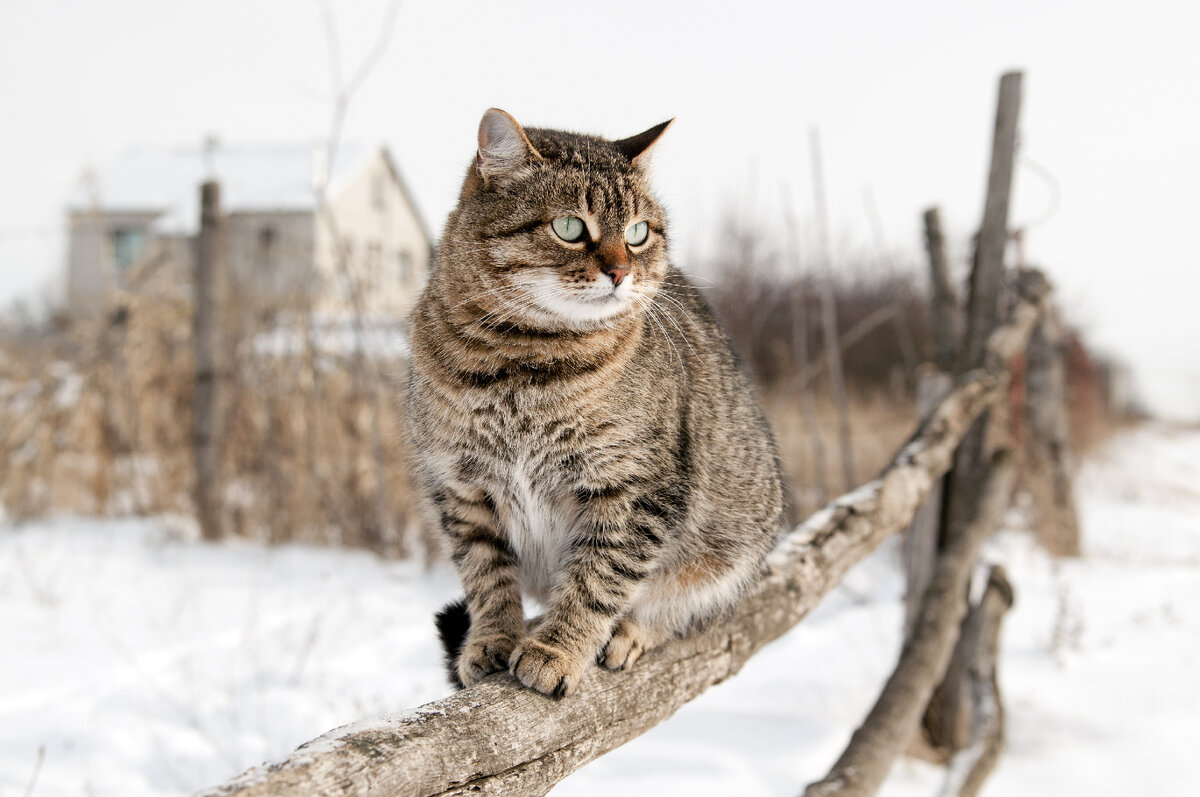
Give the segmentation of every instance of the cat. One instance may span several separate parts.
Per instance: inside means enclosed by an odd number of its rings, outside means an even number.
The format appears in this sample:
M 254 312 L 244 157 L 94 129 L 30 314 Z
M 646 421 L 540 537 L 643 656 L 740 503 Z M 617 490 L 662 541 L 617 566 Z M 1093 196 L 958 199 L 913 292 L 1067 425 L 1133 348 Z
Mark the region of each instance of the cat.
M 432 519 L 441 527 L 466 595 L 438 617 L 454 683 L 467 686 L 506 668 L 524 685 L 547 695 L 563 696 L 574 692 L 591 661 L 619 671 L 631 668 L 643 653 L 722 614 L 756 581 L 783 524 L 781 480 L 774 440 L 726 336 L 698 291 L 669 263 L 666 214 L 648 187 L 647 160 L 669 121 L 622 140 L 523 126 L 507 113 L 493 108 L 481 117 L 477 153 L 444 230 L 433 269 L 411 317 L 411 359 L 405 414 L 416 453 L 414 472 Z M 545 606 L 545 615 L 526 629 L 523 595 Z

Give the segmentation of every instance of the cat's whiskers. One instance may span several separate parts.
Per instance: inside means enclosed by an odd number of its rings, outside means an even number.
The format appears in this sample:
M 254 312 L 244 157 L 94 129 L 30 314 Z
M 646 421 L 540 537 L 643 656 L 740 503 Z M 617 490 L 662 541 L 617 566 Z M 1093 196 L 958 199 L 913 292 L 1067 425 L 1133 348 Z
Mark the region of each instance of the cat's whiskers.
M 685 304 L 677 297 L 671 294 L 670 290 L 667 289 L 667 283 L 664 282 L 658 293 L 664 300 L 672 303 L 692 326 L 695 329 L 702 332 L 702 329 L 693 318 Z M 682 336 L 682 329 L 680 331 Z
M 657 326 L 674 358 L 679 360 L 681 368 L 684 364 L 683 359 L 681 355 L 678 351 L 662 323 L 658 319 L 658 308 L 654 307 L 652 299 L 646 296 L 635 294 L 634 302 L 640 306 L 649 320 Z
M 698 356 L 687 335 L 683 330 L 675 319 L 673 314 L 660 307 L 653 308 L 662 315 L 676 330 L 691 352 L 693 356 Z M 671 301 L 679 307 L 681 313 L 690 320 L 690 316 L 685 307 L 675 300 L 672 300 L 661 291 L 656 294 Z M 700 329 L 696 325 L 692 320 L 693 327 Z

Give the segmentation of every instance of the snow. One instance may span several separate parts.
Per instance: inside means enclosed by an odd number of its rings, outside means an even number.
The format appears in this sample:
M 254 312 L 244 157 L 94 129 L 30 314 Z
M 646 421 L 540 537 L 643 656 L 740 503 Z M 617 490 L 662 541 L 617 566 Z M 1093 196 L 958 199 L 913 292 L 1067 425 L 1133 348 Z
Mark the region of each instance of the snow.
M 403 711 L 447 694 L 431 616 L 460 589 L 449 569 L 380 561 L 367 553 L 293 546 L 270 548 L 239 542 L 206 545 L 183 520 L 165 519 L 110 521 L 63 519 L 0 529 L 0 794 L 23 794 L 33 779 L 35 795 L 178 795 L 216 784 L 340 725 Z M 1085 555 L 1077 560 L 1052 560 L 1034 546 L 1015 512 L 984 556 L 1007 567 L 1018 598 L 1005 623 L 999 672 L 1007 716 L 1007 748 L 984 790 L 985 794 L 1190 794 L 1200 779 L 1200 758 L 1192 754 L 1200 725 L 1200 434 L 1149 425 L 1120 436 L 1086 464 L 1076 485 L 1085 529 Z M 897 547 L 892 542 L 849 573 L 844 584 L 795 630 L 757 654 L 737 676 L 715 687 L 644 736 L 583 768 L 552 791 L 556 797 L 608 794 L 791 795 L 826 772 L 875 698 L 897 655 L 902 612 Z M 898 762 L 881 793 L 893 797 L 936 794 L 944 776 L 941 768 L 908 759 Z

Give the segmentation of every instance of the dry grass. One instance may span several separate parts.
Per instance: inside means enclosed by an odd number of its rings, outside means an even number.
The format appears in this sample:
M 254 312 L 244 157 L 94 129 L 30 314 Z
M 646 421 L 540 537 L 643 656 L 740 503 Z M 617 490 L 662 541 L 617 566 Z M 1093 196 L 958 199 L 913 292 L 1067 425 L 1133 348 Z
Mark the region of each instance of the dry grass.
M 810 422 L 804 418 L 802 402 L 796 392 L 771 391 L 763 395 L 763 403 L 776 438 L 790 496 L 789 505 L 790 520 L 798 522 L 835 497 L 875 476 L 892 457 L 917 424 L 915 405 L 906 397 L 889 397 L 881 393 L 863 394 L 857 392 L 851 396 L 848 409 L 851 429 L 851 456 L 854 467 L 855 484 L 847 486 L 843 481 L 842 455 L 837 430 L 837 413 L 832 401 L 822 397 L 815 399 L 815 418 Z
M 349 346 L 324 347 L 303 311 L 265 316 L 247 309 L 230 308 L 224 320 L 218 416 L 223 442 L 218 476 L 225 533 L 273 542 L 296 541 L 365 547 L 389 556 L 433 555 L 437 546 L 420 517 L 411 491 L 397 381 L 403 365 L 392 356 Z M 192 402 L 194 379 L 191 302 L 166 290 L 121 296 L 119 310 L 99 322 L 74 322 L 44 335 L 0 339 L 0 503 L 17 520 L 57 513 L 95 515 L 162 514 L 193 515 Z M 788 483 L 792 520 L 803 518 L 830 499 L 874 476 L 915 427 L 914 367 L 930 354 L 928 303 L 915 277 L 885 273 L 834 284 L 847 387 L 854 484 L 845 484 L 835 408 L 823 366 L 818 281 L 809 274 L 780 279 L 781 269 L 749 259 L 731 266 L 707 293 L 750 371 L 776 435 Z M 1114 413 L 1105 401 L 1111 380 L 1075 337 L 1068 358 L 1073 439 L 1086 445 L 1104 437 Z M 808 384 L 800 376 L 800 363 L 807 363 Z
M 5 342 L 0 360 L 0 501 L 15 520 L 55 513 L 95 515 L 192 514 L 193 467 L 191 437 L 193 370 L 190 304 L 159 295 L 124 297 L 121 309 L 99 323 L 78 322 L 46 336 Z M 218 410 L 223 437 L 220 479 L 227 533 L 275 542 L 290 540 L 366 547 L 389 556 L 406 556 L 423 543 L 409 485 L 407 458 L 401 440 L 392 365 L 355 352 L 318 352 L 305 346 L 287 354 L 263 353 L 248 336 L 229 343 L 229 364 L 219 376 L 223 399 Z M 308 340 L 305 328 L 284 330 L 293 339 Z

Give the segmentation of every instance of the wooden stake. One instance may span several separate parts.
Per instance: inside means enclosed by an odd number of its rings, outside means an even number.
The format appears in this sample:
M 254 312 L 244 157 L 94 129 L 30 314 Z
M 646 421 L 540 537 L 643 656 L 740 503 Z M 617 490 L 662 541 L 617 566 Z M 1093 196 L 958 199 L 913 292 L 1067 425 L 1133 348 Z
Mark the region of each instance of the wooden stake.
M 221 539 L 222 521 L 218 478 L 221 450 L 220 430 L 217 421 L 218 394 L 216 357 L 219 347 L 216 341 L 220 267 L 221 228 L 220 185 L 211 180 L 201 186 L 201 213 L 194 268 L 193 346 L 195 365 L 195 384 L 193 396 L 192 443 L 195 474 L 194 495 L 196 516 L 203 538 L 207 540 Z
M 923 217 L 926 246 L 930 267 L 933 332 L 935 354 L 934 361 L 941 371 L 951 374 L 955 371 L 962 332 L 962 322 L 957 292 L 950 278 L 939 209 L 933 206 L 924 212 Z
M 987 365 L 989 339 L 999 323 L 1004 275 L 1004 253 L 1008 236 L 1007 223 L 1015 154 L 1021 86 L 1021 72 L 1003 74 L 1000 83 L 991 162 L 983 219 L 978 237 L 969 299 L 966 337 L 959 355 L 960 378 L 970 371 Z M 954 467 L 946 479 L 944 522 L 941 530 L 940 549 L 946 551 L 966 532 L 984 498 L 980 490 L 986 482 L 993 453 L 988 444 L 989 412 L 977 419 L 956 453 Z M 941 703 L 945 690 L 935 694 L 927 709 L 924 726 L 929 741 L 935 747 L 956 751 L 959 746 L 953 738 L 946 738 L 941 731 L 955 724 L 943 718 L 954 708 Z M 1002 447 L 1011 448 L 1011 442 L 1005 441 Z

